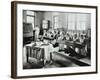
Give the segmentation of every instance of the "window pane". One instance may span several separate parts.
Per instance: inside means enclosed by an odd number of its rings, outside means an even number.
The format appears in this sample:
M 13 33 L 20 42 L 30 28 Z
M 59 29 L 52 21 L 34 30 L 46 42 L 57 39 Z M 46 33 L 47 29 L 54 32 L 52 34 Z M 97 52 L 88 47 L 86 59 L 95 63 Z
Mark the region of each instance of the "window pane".
M 27 16 L 27 23 L 34 23 L 34 18 L 35 17 Z

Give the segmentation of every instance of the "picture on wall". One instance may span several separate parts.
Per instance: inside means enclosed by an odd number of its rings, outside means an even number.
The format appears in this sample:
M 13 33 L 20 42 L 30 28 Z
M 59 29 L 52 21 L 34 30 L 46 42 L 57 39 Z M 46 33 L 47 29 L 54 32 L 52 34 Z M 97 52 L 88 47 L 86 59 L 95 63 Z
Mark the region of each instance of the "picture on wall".
M 30 2 L 14 1 L 13 1 L 12 4 L 12 58 L 12 78 L 33 77 L 39 77 L 54 76 L 69 75 L 76 74 L 80 74 L 97 73 L 97 6 L 74 5 L 64 4 L 43 3 Z

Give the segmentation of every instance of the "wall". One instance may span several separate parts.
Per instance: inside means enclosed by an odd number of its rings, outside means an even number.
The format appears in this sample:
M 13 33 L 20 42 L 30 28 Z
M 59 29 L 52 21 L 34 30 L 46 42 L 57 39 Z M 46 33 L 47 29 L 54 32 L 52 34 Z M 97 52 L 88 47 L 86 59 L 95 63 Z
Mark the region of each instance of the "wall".
M 41 26 L 42 28 L 43 20 L 49 20 L 50 22 L 50 27 L 54 27 L 55 22 L 56 22 L 57 26 L 58 24 L 57 28 L 63 28 L 67 30 L 67 29 L 70 30 L 84 30 L 88 29 L 91 25 L 90 24 L 90 15 L 92 14 L 88 14 L 82 13 L 84 14 L 80 13 L 73 13 L 69 12 L 71 13 L 58 12 L 54 12 L 48 11 L 45 12 L 41 11 L 43 12 L 39 11 L 35 11 L 34 15 L 33 12 L 34 11 L 23 11 L 24 15 L 23 13 L 23 20 L 24 22 L 28 22 L 33 24 L 33 29 L 37 24 L 40 28 Z M 27 13 L 25 12 L 30 12 L 30 14 L 29 15 L 32 15 L 36 17 L 31 17 L 29 16 L 29 18 L 27 17 Z M 35 25 L 34 22 L 34 18 L 35 18 Z M 55 26 L 56 28 L 56 24 Z
M 45 20 L 49 20 L 50 22 L 50 27 L 53 27 L 53 21 L 52 23 L 53 19 L 53 16 L 51 12 L 45 12 L 44 14 L 44 18 Z M 48 17 L 48 15 L 49 15 L 49 16 Z
M 43 18 L 43 13 L 41 12 L 36 12 L 35 19 L 35 27 L 37 24 L 40 28 L 41 27 Z
M 44 12 L 44 16 L 43 14 L 44 18 L 42 18 L 50 21 L 50 27 L 54 27 L 55 19 L 53 18 L 56 18 L 56 21 L 58 25 L 58 28 L 63 28 L 67 30 L 66 28 L 68 28 L 68 30 L 84 30 L 88 29 L 91 25 L 90 24 L 90 15 L 92 14 L 88 14 L 82 13 L 84 14 L 80 13 L 67 13 L 61 12 L 63 13 L 59 12 Z M 40 19 L 41 21 L 41 16 Z
M 11 8 L 11 0 L 0 0 L 0 80 L 15 80 L 10 78 L 11 62 L 11 10 L 10 12 Z M 56 77 L 52 77 L 48 78 L 49 77 L 41 78 L 36 78 L 32 79 L 34 78 L 20 79 L 23 80 L 100 80 L 100 69 L 98 74 L 79 75 L 67 76 Z M 58 3 L 71 4 L 90 5 L 98 5 L 99 7 L 99 12 L 98 12 L 100 15 L 100 0 L 29 0 L 32 1 L 38 1 L 45 2 Z M 98 47 L 100 47 L 100 36 L 98 36 Z M 99 59 L 98 62 L 98 67 L 100 68 L 100 63 L 100 58 Z M 100 27 L 99 27 L 98 28 L 98 34 L 100 34 Z M 98 16 L 99 20 L 100 23 L 100 17 L 100 16 Z M 100 52 L 100 48 L 98 51 L 98 53 Z M 100 56 L 100 54 L 97 55 L 99 56 L 97 57 L 100 57 Z M 100 26 L 100 24 L 98 25 L 98 26 Z

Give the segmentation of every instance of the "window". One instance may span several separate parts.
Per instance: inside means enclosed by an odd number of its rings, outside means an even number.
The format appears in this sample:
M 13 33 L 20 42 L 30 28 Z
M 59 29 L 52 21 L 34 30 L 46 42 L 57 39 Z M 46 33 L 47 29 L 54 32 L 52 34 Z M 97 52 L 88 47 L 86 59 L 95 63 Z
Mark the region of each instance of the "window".
M 89 23 L 90 19 L 90 15 L 89 14 L 85 14 L 84 12 L 84 14 L 80 13 L 69 13 L 67 14 L 67 18 L 68 22 L 67 20 L 68 30 L 72 30 L 81 31 L 86 30 L 89 26 L 90 28 L 90 23 L 89 25 L 90 21 Z
M 67 16 L 68 14 L 68 22 L 67 20 L 68 24 L 68 30 L 76 30 L 76 14 L 72 13 L 68 13 Z
M 87 15 L 89 14 L 77 14 L 77 30 L 86 30 L 88 26 L 87 27 L 87 22 L 88 16 Z
M 58 16 L 54 16 L 54 29 L 60 28 L 59 27 L 59 17 Z
M 34 28 L 35 22 L 35 12 L 34 11 L 26 10 L 28 11 L 24 10 L 23 13 L 23 22 L 28 23 L 32 23 L 32 27 Z

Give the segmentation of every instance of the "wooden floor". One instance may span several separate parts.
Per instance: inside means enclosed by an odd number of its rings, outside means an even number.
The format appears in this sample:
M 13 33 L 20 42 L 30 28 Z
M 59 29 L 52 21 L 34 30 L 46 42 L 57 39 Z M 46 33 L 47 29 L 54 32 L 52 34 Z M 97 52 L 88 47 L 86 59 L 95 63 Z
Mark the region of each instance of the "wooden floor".
M 61 52 L 59 53 L 54 52 L 56 53 L 53 53 L 52 57 L 53 61 L 51 64 L 48 62 L 44 65 L 43 66 L 43 62 L 38 62 L 38 60 L 34 58 L 31 58 L 29 62 L 30 63 L 25 63 L 23 67 L 25 69 L 31 69 L 44 68 L 54 68 L 59 67 L 57 68 L 62 67 L 73 67 L 86 66 L 90 66 L 91 64 L 91 63 L 90 59 L 86 58 L 86 57 L 78 59 L 77 57 L 71 57 L 67 54 Z

